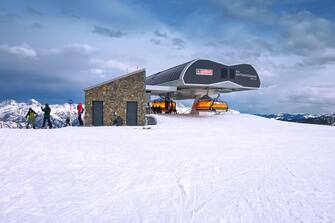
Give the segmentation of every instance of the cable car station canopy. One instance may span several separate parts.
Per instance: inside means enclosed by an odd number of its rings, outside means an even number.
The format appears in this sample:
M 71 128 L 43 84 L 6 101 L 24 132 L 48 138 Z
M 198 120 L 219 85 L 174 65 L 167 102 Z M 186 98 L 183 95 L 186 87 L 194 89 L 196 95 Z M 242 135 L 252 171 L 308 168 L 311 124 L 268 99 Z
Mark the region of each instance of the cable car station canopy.
M 250 64 L 242 64 L 229 66 L 209 60 L 197 59 L 154 74 L 146 78 L 146 91 L 156 95 L 172 97 L 176 99 L 191 99 L 198 96 L 232 92 L 237 91 L 260 89 L 260 79 L 255 69 Z

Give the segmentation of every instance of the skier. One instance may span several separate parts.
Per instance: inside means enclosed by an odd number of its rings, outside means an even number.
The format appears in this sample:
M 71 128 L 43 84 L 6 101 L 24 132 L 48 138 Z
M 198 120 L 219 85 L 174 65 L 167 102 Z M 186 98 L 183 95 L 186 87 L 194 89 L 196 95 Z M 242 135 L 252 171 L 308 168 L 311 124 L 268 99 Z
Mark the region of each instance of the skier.
M 25 116 L 27 119 L 27 123 L 26 128 L 28 129 L 30 124 L 31 124 L 33 129 L 35 129 L 35 119 L 37 115 L 37 113 L 31 108 L 30 107 L 26 116 Z
M 43 128 L 45 127 L 45 123 L 47 119 L 49 128 L 52 128 L 52 124 L 50 118 L 51 109 L 48 104 L 45 104 L 45 108 L 41 107 L 41 108 L 44 113 L 44 115 L 42 127 Z
M 78 117 L 79 125 L 82 126 L 83 126 L 82 113 L 83 115 L 84 109 L 82 103 L 79 103 L 77 106 Z

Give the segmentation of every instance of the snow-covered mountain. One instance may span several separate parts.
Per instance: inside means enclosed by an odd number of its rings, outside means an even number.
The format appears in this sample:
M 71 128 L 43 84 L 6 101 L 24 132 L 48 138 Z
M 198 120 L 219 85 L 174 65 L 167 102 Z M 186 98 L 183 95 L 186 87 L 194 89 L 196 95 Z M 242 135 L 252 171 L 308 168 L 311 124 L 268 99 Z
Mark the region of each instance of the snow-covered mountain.
M 25 128 L 26 124 L 26 119 L 25 117 L 30 107 L 38 114 L 36 120 L 36 127 L 39 128 L 42 126 L 43 118 L 43 113 L 41 109 L 42 104 L 37 101 L 31 98 L 29 101 L 21 103 L 17 102 L 14 100 L 7 100 L 0 103 L 0 128 Z M 58 104 L 50 105 L 51 111 L 51 118 L 53 125 L 53 127 L 57 128 L 64 127 L 66 119 L 71 113 L 71 120 L 73 125 L 78 125 L 76 109 L 75 109 L 77 105 L 75 104 L 72 105 L 72 112 L 70 112 L 70 104 L 65 103 L 61 105 Z
M 292 114 L 285 113 L 281 114 L 256 114 L 259 116 L 278 120 L 285 121 L 302 123 L 317 124 L 326 125 L 330 125 L 334 126 L 335 124 L 335 113 L 331 114 L 312 115 L 310 114 Z

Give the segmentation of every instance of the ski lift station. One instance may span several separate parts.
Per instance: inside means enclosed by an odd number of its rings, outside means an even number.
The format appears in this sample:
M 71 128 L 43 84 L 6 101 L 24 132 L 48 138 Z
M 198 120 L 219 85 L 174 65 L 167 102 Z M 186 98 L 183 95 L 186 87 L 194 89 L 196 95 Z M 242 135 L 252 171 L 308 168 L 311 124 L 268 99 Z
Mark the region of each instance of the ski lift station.
M 234 65 L 230 66 L 209 60 L 201 59 L 197 59 L 188 62 L 148 76 L 146 76 L 145 69 L 138 70 L 96 85 L 84 89 L 85 93 L 85 99 L 86 113 L 85 118 L 87 126 L 107 126 L 112 125 L 116 117 L 121 117 L 126 125 L 145 125 L 145 116 L 148 111 L 148 105 L 150 102 L 150 95 L 160 96 L 169 100 L 176 99 L 194 99 L 195 102 L 204 96 L 211 96 L 226 93 L 249 90 L 260 89 L 260 80 L 257 72 L 251 65 L 247 64 Z

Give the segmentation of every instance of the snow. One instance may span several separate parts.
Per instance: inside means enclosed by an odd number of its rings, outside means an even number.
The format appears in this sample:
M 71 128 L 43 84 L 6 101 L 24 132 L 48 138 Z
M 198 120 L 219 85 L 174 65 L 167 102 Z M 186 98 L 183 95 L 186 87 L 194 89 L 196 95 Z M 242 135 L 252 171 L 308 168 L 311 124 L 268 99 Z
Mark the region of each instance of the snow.
M 203 113 L 199 116 L 183 115 L 156 115 L 158 125 L 146 130 L 141 127 L 70 127 L 59 129 L 0 129 L 0 222 L 205 222 L 335 222 L 335 149 L 335 128 L 330 126 L 309 125 L 277 121 L 260 117 L 232 112 L 221 115 L 215 115 Z
M 178 114 L 187 114 L 191 113 L 191 109 L 193 109 L 189 106 L 185 105 L 182 103 L 178 101 L 177 103 L 176 101 L 176 109 Z

